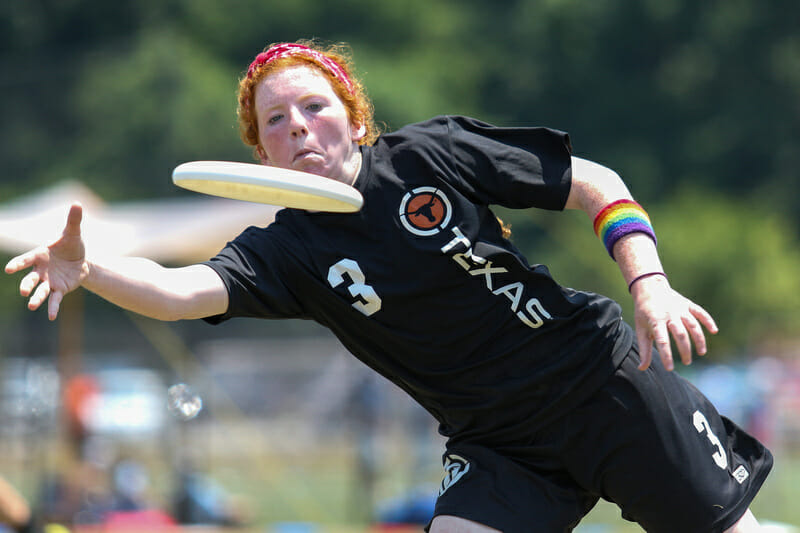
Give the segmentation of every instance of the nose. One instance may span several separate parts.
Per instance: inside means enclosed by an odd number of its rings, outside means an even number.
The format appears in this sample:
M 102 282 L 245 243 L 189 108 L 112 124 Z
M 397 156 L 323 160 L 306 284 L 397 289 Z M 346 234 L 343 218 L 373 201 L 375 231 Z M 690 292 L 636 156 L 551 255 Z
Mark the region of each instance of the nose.
M 293 109 L 290 113 L 290 134 L 294 137 L 306 136 L 308 133 L 307 121 L 301 110 Z

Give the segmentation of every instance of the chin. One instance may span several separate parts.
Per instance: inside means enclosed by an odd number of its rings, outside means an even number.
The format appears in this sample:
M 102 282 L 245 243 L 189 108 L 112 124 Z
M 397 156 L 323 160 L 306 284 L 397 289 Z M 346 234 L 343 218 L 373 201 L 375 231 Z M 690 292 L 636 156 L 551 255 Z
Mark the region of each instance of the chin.
M 324 168 L 317 165 L 301 165 L 292 168 L 296 170 L 324 177 L 328 177 L 329 169 Z
M 303 170 L 305 172 L 336 181 L 344 182 L 345 180 L 340 174 L 334 173 L 328 169 L 322 169 L 313 168 L 309 169 Z

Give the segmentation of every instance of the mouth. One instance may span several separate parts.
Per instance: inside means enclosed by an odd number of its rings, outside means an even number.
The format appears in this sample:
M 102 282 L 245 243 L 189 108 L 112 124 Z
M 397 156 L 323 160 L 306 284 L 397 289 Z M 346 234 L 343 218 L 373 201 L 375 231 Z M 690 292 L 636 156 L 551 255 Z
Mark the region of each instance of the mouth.
M 294 157 L 293 160 L 295 163 L 305 158 L 312 156 L 320 156 L 319 152 L 309 149 L 304 149 L 297 152 Z

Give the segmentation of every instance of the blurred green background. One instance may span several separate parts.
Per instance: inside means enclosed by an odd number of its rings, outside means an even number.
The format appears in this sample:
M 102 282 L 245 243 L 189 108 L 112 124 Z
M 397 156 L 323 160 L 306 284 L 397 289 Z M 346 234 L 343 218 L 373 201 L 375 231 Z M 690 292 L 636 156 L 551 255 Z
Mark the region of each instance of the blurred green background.
M 13 0 L 0 6 L 0 159 L 2 166 L 0 197 L 5 201 L 66 178 L 80 179 L 107 201 L 179 196 L 168 176 L 177 163 L 197 159 L 250 160 L 250 153 L 239 142 L 235 117 L 235 83 L 255 54 L 272 42 L 307 37 L 351 43 L 356 63 L 375 102 L 377 118 L 392 128 L 443 113 L 467 114 L 501 125 L 545 125 L 569 131 L 577 154 L 617 169 L 652 215 L 667 268 L 676 285 L 712 310 L 725 334 L 714 341 L 717 348 L 736 349 L 800 333 L 800 299 L 786 296 L 800 293 L 798 169 L 800 165 L 800 6 L 792 1 L 693 2 L 686 0 L 409 1 L 385 2 L 150 0 L 131 2 Z M 518 243 L 536 261 L 547 262 L 564 282 L 623 297 L 624 288 L 613 266 L 606 261 L 585 220 L 527 212 L 509 215 Z M 3 317 L 22 313 L 18 300 L 0 298 Z M 4 297 L 13 293 L 12 283 L 2 283 Z
M 172 198 L 186 194 L 172 185 L 169 173 L 180 162 L 202 159 L 251 160 L 250 152 L 239 142 L 235 113 L 236 82 L 254 56 L 272 42 L 307 38 L 350 43 L 357 66 L 374 101 L 377 119 L 391 129 L 439 114 L 466 114 L 500 125 L 543 125 L 569 131 L 576 154 L 616 169 L 650 214 L 659 237 L 659 249 L 673 285 L 714 314 L 722 333 L 710 340 L 710 359 L 730 365 L 769 356 L 794 369 L 800 344 L 800 63 L 800 3 L 790 0 L 707 2 L 684 0 L 542 0 L 538 1 L 436 0 L 389 2 L 306 0 L 140 0 L 136 2 L 73 0 L 10 0 L 0 4 L 0 205 L 67 179 L 80 180 L 108 202 Z M 261 338 L 319 334 L 305 324 L 267 324 L 247 321 L 215 329 L 192 323 L 172 325 L 170 331 L 186 348 L 165 347 L 142 332 L 162 326 L 133 326 L 129 316 L 88 295 L 81 303 L 85 316 L 77 325 L 87 361 L 100 352 L 130 352 L 134 364 L 154 366 L 176 380 L 200 362 L 198 347 L 217 338 Z M 619 300 L 629 316 L 632 309 L 623 281 L 582 214 L 498 211 L 512 225 L 515 243 L 536 263 L 546 263 L 561 283 L 604 293 Z M 52 357 L 70 333 L 27 309 L 17 294 L 18 276 L 0 279 L 0 356 Z M 797 515 L 774 505 L 769 509 L 774 519 L 797 519 Z M 234 467 L 228 485 L 244 484 L 248 477 Z M 28 488 L 36 484 L 20 472 L 10 473 Z M 791 501 L 780 483 L 773 501 Z

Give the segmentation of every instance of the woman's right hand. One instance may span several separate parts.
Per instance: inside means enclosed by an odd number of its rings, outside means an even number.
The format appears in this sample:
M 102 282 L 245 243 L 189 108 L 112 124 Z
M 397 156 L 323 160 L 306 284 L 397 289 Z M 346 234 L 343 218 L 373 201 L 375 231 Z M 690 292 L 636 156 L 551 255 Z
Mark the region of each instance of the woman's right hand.
M 88 274 L 88 264 L 85 257 L 85 246 L 81 234 L 82 206 L 76 202 L 70 209 L 65 228 L 60 238 L 48 246 L 40 246 L 10 260 L 4 269 L 7 274 L 12 274 L 31 267 L 30 272 L 24 276 L 20 283 L 20 294 L 24 297 L 29 297 L 28 307 L 31 311 L 37 309 L 48 299 L 48 316 L 51 321 L 56 319 L 63 296 L 78 288 Z

